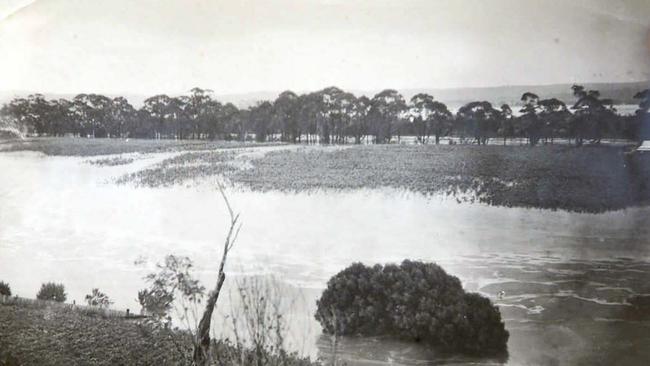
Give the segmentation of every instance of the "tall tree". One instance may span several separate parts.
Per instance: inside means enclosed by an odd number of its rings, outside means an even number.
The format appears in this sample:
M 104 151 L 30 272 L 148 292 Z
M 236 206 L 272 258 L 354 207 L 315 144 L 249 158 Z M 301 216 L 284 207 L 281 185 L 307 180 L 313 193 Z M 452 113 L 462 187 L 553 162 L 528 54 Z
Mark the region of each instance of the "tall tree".
M 273 118 L 273 108 L 272 104 L 268 101 L 263 101 L 254 106 L 250 108 L 250 114 L 249 116 L 250 124 L 253 128 L 255 134 L 255 138 L 257 142 L 262 142 L 266 141 L 270 131 L 272 116 Z
M 370 133 L 374 136 L 374 143 L 389 143 L 394 133 L 395 127 L 404 116 L 407 109 L 405 101 L 402 95 L 395 90 L 387 89 L 375 95 L 372 99 L 369 113 L 368 113 Z
M 166 121 L 168 117 L 171 98 L 163 93 L 159 95 L 156 95 L 149 98 L 144 101 L 143 110 L 148 113 L 148 114 L 154 122 L 154 138 L 161 139 L 165 132 Z
M 110 112 L 111 99 L 105 96 L 96 94 L 79 94 L 73 98 L 73 107 L 74 111 L 80 121 L 82 133 L 87 136 L 96 137 L 107 137 L 107 128 Z
M 601 99 L 599 91 L 593 90 L 587 90 L 582 86 L 573 84 L 572 89 L 577 100 L 571 108 L 575 111 L 572 120 L 572 132 L 576 139 L 576 144 L 581 146 L 585 138 L 591 139 L 592 143 L 600 143 L 603 136 L 607 131 L 610 124 L 616 117 L 616 110 L 611 99 Z
M 499 123 L 497 134 L 503 137 L 503 145 L 505 146 L 507 142 L 507 138 L 515 136 L 515 127 L 514 123 L 513 112 L 511 108 L 508 104 L 502 104 L 500 108 Z
M 350 120 L 348 128 L 348 134 L 354 138 L 355 144 L 360 144 L 363 139 L 368 135 L 368 113 L 370 109 L 371 103 L 370 99 L 364 96 L 355 99 L 353 109 L 350 116 Z
M 111 102 L 109 111 L 110 115 L 109 134 L 110 136 L 123 137 L 129 126 L 136 117 L 136 109 L 130 104 L 126 98 L 122 97 L 116 97 Z
M 282 141 L 287 141 L 295 143 L 299 138 L 300 134 L 299 115 L 299 97 L 291 91 L 288 90 L 281 93 L 274 102 L 274 114 L 273 116 L 274 124 L 280 132 Z
M 539 111 L 539 96 L 531 92 L 527 92 L 522 95 L 521 100 L 524 104 L 520 110 L 521 114 L 519 118 L 521 131 L 528 139 L 530 145 L 536 145 L 541 137 L 542 131 L 542 125 L 539 119 L 538 113 Z
M 479 144 L 487 144 L 490 138 L 496 135 L 500 112 L 493 107 L 492 104 L 486 101 L 478 101 L 474 102 L 471 102 L 461 107 L 457 113 L 457 121 L 463 124 L 463 130 L 467 133 L 473 136 L 475 141 Z
M 434 100 L 433 96 L 422 93 L 416 95 L 411 98 L 411 105 L 409 112 L 411 116 L 414 129 L 417 138 L 420 143 L 426 144 L 432 134 L 435 136 L 435 143 L 439 145 L 440 137 L 448 134 L 451 128 L 452 115 L 445 104 Z
M 564 137 L 568 136 L 569 128 L 568 121 L 569 123 L 571 115 L 565 103 L 556 98 L 547 99 L 541 100 L 538 102 L 540 109 L 539 117 L 542 127 L 542 134 L 545 140 L 551 139 L 550 140 L 552 144 L 554 137 Z

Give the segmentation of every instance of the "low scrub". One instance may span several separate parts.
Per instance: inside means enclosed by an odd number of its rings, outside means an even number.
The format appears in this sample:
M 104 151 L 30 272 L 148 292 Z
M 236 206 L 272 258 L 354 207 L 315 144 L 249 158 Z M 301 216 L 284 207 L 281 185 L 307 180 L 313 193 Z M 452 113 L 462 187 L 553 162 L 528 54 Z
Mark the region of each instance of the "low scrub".
M 41 285 L 40 289 L 36 296 L 37 300 L 45 300 L 59 302 L 65 302 L 67 295 L 65 292 L 65 288 L 63 284 L 57 284 L 52 282 L 48 282 Z
M 105 318 L 88 315 L 75 309 L 64 307 L 42 307 L 25 304 L 0 305 L 0 365 L 176 365 L 192 365 L 192 338 L 189 333 L 181 330 L 160 328 L 125 318 Z M 211 352 L 216 364 L 222 366 L 238 365 L 243 366 L 259 366 L 259 357 L 255 351 L 232 343 L 227 340 L 212 340 Z M 309 366 L 317 364 L 293 354 L 279 353 L 281 354 L 265 354 L 266 365 L 291 366 Z
M 13 295 L 12 294 L 11 289 L 8 283 L 4 282 L 5 281 L 0 281 L 0 295 L 9 296 Z
M 363 335 L 367 336 L 390 335 L 419 342 L 424 342 L 445 351 L 478 355 L 497 354 L 505 352 L 509 333 L 505 328 L 499 310 L 489 300 L 477 294 L 464 292 L 459 279 L 449 275 L 437 264 L 406 260 L 399 265 L 392 264 L 369 267 L 359 263 L 353 264 L 330 279 L 326 289 L 317 303 L 316 317 L 326 333 L 336 335 Z

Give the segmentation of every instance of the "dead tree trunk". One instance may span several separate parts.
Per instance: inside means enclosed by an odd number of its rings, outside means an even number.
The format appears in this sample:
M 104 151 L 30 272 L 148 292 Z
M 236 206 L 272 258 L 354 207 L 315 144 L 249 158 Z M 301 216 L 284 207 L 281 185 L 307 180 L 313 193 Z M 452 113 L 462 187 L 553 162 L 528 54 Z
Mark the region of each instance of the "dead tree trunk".
M 210 364 L 210 329 L 212 316 L 222 287 L 225 280 L 225 274 L 224 269 L 228 254 L 234 245 L 242 224 L 238 224 L 239 214 L 235 215 L 223 190 L 223 186 L 219 185 L 219 190 L 226 204 L 230 217 L 230 227 L 224 244 L 222 257 L 219 269 L 217 283 L 214 289 L 210 293 L 196 333 L 194 344 L 193 361 L 196 366 L 206 366 Z

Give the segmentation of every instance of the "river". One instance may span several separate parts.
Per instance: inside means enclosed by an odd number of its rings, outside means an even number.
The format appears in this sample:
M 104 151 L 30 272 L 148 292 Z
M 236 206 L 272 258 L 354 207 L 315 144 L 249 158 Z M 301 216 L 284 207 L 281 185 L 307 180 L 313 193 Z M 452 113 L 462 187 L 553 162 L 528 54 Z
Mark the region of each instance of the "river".
M 241 213 L 243 227 L 227 269 L 230 281 L 247 275 L 273 275 L 286 285 L 285 295 L 297 298 L 288 320 L 290 348 L 312 357 L 328 357 L 332 352 L 330 339 L 321 334 L 319 325 L 313 319 L 314 303 L 328 278 L 353 262 L 375 263 L 398 262 L 406 258 L 434 261 L 461 280 L 465 288 L 489 296 L 499 306 L 510 334 L 507 359 L 473 359 L 440 354 L 420 345 L 383 338 L 344 338 L 336 352 L 350 364 L 483 364 L 534 365 L 581 364 L 640 364 L 650 359 L 650 315 L 630 312 L 629 295 L 650 294 L 650 208 L 634 208 L 601 214 L 585 214 L 533 209 L 493 207 L 481 204 L 457 203 L 451 199 L 388 189 L 306 193 L 252 192 L 245 189 L 228 189 L 228 195 L 235 210 Z M 137 309 L 136 292 L 146 286 L 142 278 L 167 254 L 187 255 L 195 262 L 197 276 L 208 286 L 214 282 L 228 215 L 212 180 L 188 187 L 140 188 L 112 183 L 116 178 L 162 160 L 170 154 L 138 155 L 132 164 L 101 168 L 77 157 L 48 157 L 35 152 L 0 153 L 0 279 L 9 282 L 15 295 L 34 297 L 42 281 L 64 282 L 70 301 L 82 302 L 84 295 L 97 286 L 112 297 L 116 309 Z M 133 263 L 145 260 L 144 267 Z

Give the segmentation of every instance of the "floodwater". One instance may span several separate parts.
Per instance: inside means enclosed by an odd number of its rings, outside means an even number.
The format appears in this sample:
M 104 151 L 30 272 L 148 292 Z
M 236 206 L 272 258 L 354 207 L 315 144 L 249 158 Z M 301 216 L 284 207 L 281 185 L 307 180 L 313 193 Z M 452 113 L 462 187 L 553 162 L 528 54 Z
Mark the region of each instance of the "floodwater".
M 421 345 L 384 338 L 342 338 L 335 354 L 349 364 L 495 364 L 521 365 L 608 364 L 645 364 L 650 357 L 650 309 L 636 309 L 626 301 L 633 295 L 650 293 L 650 208 L 635 208 L 596 215 L 532 209 L 492 207 L 394 190 L 368 190 L 303 194 L 261 193 L 238 189 L 227 192 L 234 209 L 241 213 L 243 227 L 227 268 L 229 287 L 240 276 L 273 275 L 285 284 L 282 296 L 293 299 L 287 326 L 289 347 L 310 357 L 332 357 L 332 339 L 323 335 L 313 317 L 315 302 L 328 278 L 356 260 L 370 264 L 399 261 L 407 258 L 439 262 L 449 273 L 459 277 L 467 290 L 481 292 L 498 304 L 510 335 L 507 358 L 477 359 L 442 354 Z M 212 180 L 188 187 L 140 188 L 112 183 L 116 178 L 155 163 L 170 155 L 162 154 L 135 155 L 134 163 L 112 167 L 101 167 L 85 163 L 86 158 L 50 157 L 30 152 L 0 154 L 0 279 L 9 282 L 15 295 L 33 297 L 43 281 L 64 282 L 70 301 L 80 303 L 91 288 L 98 287 L 115 301 L 114 308 L 138 310 L 137 291 L 145 287 L 142 277 L 167 254 L 186 255 L 195 261 L 198 276 L 208 288 L 213 283 L 229 218 Z M 227 314 L 227 299 L 220 300 L 220 315 Z M 226 320 L 217 322 L 217 327 L 226 327 Z M 145 260 L 147 264 L 138 266 L 133 262 Z

